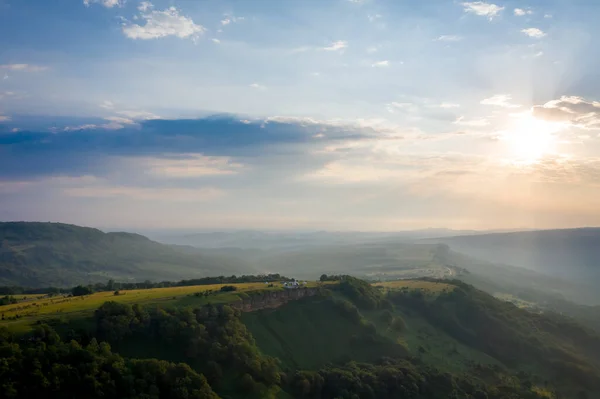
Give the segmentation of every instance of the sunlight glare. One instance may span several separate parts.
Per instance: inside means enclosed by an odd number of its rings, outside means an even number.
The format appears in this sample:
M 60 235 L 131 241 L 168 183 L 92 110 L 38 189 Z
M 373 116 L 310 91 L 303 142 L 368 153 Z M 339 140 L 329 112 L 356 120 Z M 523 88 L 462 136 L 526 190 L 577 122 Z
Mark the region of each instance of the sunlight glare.
M 563 128 L 563 124 L 538 119 L 529 114 L 518 119 L 513 126 L 504 132 L 501 136 L 508 144 L 511 155 L 514 159 L 529 163 L 537 161 L 545 155 L 556 152 L 558 140 L 555 134 Z

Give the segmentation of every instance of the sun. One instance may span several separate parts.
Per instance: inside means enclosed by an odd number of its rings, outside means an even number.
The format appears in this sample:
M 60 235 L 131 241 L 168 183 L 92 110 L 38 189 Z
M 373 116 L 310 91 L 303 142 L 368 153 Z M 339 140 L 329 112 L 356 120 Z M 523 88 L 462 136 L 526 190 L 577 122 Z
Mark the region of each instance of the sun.
M 530 115 L 526 115 L 517 119 L 513 125 L 501 134 L 501 138 L 507 143 L 511 157 L 516 160 L 529 163 L 534 162 L 540 159 L 545 155 L 556 152 L 558 142 L 556 133 L 563 128 L 562 124 L 538 119 Z

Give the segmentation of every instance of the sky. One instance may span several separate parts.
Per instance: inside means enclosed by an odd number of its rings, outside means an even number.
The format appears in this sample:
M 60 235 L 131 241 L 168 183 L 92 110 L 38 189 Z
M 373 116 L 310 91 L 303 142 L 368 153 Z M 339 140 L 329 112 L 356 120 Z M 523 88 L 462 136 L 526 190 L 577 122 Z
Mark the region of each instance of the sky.
M 245 229 L 391 231 L 439 227 L 462 229 L 558 228 L 600 225 L 600 47 L 595 44 L 600 33 L 600 4 L 586 0 L 477 1 L 359 0 L 0 0 L 0 220 L 52 221 L 114 229 Z

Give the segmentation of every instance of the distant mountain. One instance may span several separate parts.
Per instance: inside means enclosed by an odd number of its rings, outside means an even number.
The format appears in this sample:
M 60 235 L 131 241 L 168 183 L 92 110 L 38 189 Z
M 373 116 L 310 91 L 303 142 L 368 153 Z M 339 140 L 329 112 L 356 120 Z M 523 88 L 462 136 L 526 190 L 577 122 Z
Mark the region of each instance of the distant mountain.
M 175 280 L 202 276 L 227 275 L 250 272 L 240 261 L 229 257 L 203 253 L 197 249 L 172 246 L 157 243 L 141 235 L 121 232 L 105 233 L 96 229 L 57 223 L 6 222 L 0 224 L 0 285 L 18 285 L 34 287 L 49 286 L 71 286 L 77 284 L 104 281 L 110 278 L 122 281 L 129 280 Z
M 454 250 L 489 261 L 523 267 L 543 273 L 575 281 L 595 284 L 600 283 L 600 228 L 582 228 L 578 229 L 549 230 L 492 234 L 485 234 L 429 239 L 424 242 L 446 243 Z
M 203 248 L 230 248 L 276 250 L 283 250 L 302 249 L 308 247 L 370 243 L 379 242 L 399 241 L 406 242 L 427 238 L 479 233 L 473 230 L 424 229 L 422 230 L 391 232 L 344 232 L 326 231 L 304 232 L 258 231 L 237 231 L 205 232 L 181 234 L 165 234 L 155 233 L 150 236 L 157 241 L 170 244 L 187 245 Z

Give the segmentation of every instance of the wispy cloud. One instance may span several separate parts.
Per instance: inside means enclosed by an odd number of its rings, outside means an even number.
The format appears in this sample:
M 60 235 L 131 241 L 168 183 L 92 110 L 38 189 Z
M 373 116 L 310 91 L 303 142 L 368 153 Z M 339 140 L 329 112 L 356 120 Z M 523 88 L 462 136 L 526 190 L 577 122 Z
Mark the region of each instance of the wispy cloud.
M 514 11 L 513 10 L 515 16 L 524 16 L 533 14 L 534 13 L 530 10 L 527 10 L 519 8 L 515 8 Z
M 481 101 L 480 104 L 484 105 L 488 105 L 501 107 L 506 108 L 518 108 L 522 106 L 520 105 L 511 103 L 512 97 L 506 94 L 498 94 L 488 98 Z
M 0 69 L 8 70 L 13 71 L 34 72 L 38 72 L 47 70 L 48 68 L 49 67 L 29 64 L 3 64 L 5 65 L 0 65 Z
M 439 105 L 440 108 L 448 109 L 455 108 L 459 108 L 461 104 L 453 103 L 444 102 Z
M 520 31 L 530 37 L 539 39 L 544 37 L 547 35 L 543 31 L 537 28 L 527 28 Z
M 119 110 L 121 111 L 116 111 L 117 114 L 122 115 L 128 118 L 136 120 L 150 120 L 161 119 L 161 117 L 157 115 L 147 111 L 139 110 Z
M 249 85 L 251 88 L 259 90 L 266 90 L 266 86 L 262 85 L 258 83 L 253 83 Z
M 103 6 L 108 8 L 117 7 L 121 7 L 125 4 L 125 0 L 83 0 L 84 5 L 88 6 L 91 4 L 99 4 Z
M 441 35 L 435 39 L 436 41 L 449 42 L 457 42 L 463 40 L 463 38 L 462 36 L 454 35 Z
M 187 38 L 196 39 L 207 30 L 201 25 L 197 24 L 190 18 L 180 14 L 180 11 L 176 7 L 171 7 L 163 11 L 154 10 L 152 4 L 148 2 L 144 2 L 138 7 L 141 13 L 140 18 L 146 22 L 142 25 L 134 24 L 126 24 L 123 28 L 123 32 L 128 38 L 145 40 L 163 38 L 169 36 L 174 36 L 182 39 Z
M 387 60 L 384 60 L 376 62 L 371 65 L 373 67 L 388 67 L 390 64 L 391 63 Z
M 224 191 L 216 188 L 158 188 L 146 187 L 101 185 L 94 185 L 87 187 L 78 187 L 68 188 L 63 191 L 66 195 L 75 197 L 98 198 L 125 198 L 137 200 L 152 201 L 183 202 L 208 201 L 222 197 L 225 193 Z
M 195 178 L 209 176 L 217 176 L 236 175 L 242 170 L 243 165 L 235 162 L 229 157 L 225 157 L 205 156 L 201 154 L 174 154 L 174 159 L 164 158 L 143 158 L 133 160 L 138 165 L 146 169 L 152 174 L 160 177 L 175 178 Z
M 10 121 L 11 119 L 10 117 L 0 114 L 0 122 L 6 121 Z
M 596 101 L 588 100 L 582 97 L 576 96 L 563 96 L 557 100 L 553 100 L 548 102 L 543 105 L 533 107 L 533 115 L 544 120 L 556 122 L 563 122 L 580 128 L 589 129 L 600 129 L 600 102 Z
M 229 24 L 240 22 L 245 20 L 245 17 L 236 17 L 232 15 L 225 15 L 225 17 L 221 20 L 221 24 L 222 26 L 231 25 Z
M 480 16 L 487 16 L 490 20 L 499 15 L 503 11 L 505 7 L 490 3 L 479 1 L 474 2 L 463 2 L 462 5 L 466 13 L 471 13 Z
M 462 117 L 457 118 L 454 124 L 470 127 L 484 127 L 490 125 L 490 123 L 486 118 L 482 118 L 467 120 L 464 116 L 460 116 Z
M 345 41 L 336 41 L 325 47 L 324 46 L 323 50 L 328 51 L 342 51 L 348 47 L 348 43 Z

